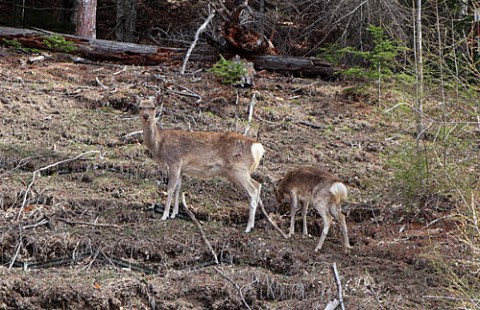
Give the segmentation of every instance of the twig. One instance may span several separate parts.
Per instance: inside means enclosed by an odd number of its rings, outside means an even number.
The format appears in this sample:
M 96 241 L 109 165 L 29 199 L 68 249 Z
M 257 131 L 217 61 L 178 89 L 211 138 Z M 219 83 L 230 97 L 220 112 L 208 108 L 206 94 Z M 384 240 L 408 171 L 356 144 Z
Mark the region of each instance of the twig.
M 379 298 L 376 293 L 370 285 L 367 286 L 367 287 L 371 293 L 374 297 L 376 301 L 380 308 L 381 309 L 385 309 L 381 303 L 381 302 Z
M 45 60 L 47 58 L 43 55 L 40 56 L 32 57 L 28 59 L 28 63 L 32 64 L 33 63 Z
M 324 129 L 325 127 L 325 126 L 312 123 L 304 121 L 298 121 L 297 123 L 301 125 L 302 125 L 316 129 Z
M 110 89 L 102 83 L 97 76 L 96 79 L 97 84 L 105 90 L 106 90 Z
M 146 274 L 158 274 L 158 271 L 143 265 L 130 262 L 126 260 L 107 255 L 102 251 L 100 251 L 104 259 L 105 259 L 111 264 L 114 266 L 118 266 L 123 268 L 127 268 L 134 271 L 138 272 L 142 272 Z
M 194 40 L 191 45 L 187 52 L 181 69 L 181 73 L 182 75 L 185 73 L 186 65 L 191 54 L 191 53 L 196 45 L 200 35 L 206 28 L 215 15 L 215 10 L 212 10 L 212 11 L 207 18 L 203 24 L 198 28 L 194 38 Z
M 338 289 L 338 296 L 341 307 L 342 310 L 345 310 L 345 305 L 344 305 L 342 289 L 341 283 L 338 271 L 336 265 L 336 263 L 334 262 L 332 267 L 333 267 L 334 274 L 335 276 Z
M 337 299 L 332 300 L 334 301 L 330 301 L 324 309 L 325 310 L 334 310 L 340 305 L 340 301 Z
M 47 224 L 50 222 L 45 218 L 40 221 L 34 224 L 27 225 L 23 226 L 23 229 L 33 228 L 43 225 Z
M 90 254 L 91 259 L 89 263 L 81 269 L 84 270 L 89 270 L 101 252 L 101 250 L 99 249 L 97 249 L 93 257 Z M 103 255 L 103 252 L 102 253 Z
M 137 131 L 129 133 L 123 136 L 122 137 L 123 140 L 127 140 L 129 138 L 137 135 L 141 135 L 143 134 L 143 130 L 139 131 Z
M 113 74 L 113 75 L 117 75 L 125 71 L 126 71 L 127 67 L 128 66 L 124 66 L 122 70 L 121 68 L 121 70 L 114 73 Z
M 23 244 L 22 238 L 22 234 L 20 233 L 19 239 L 15 253 L 11 260 L 9 264 L 8 270 L 12 270 L 11 269 L 14 264 L 16 260 L 20 250 Z
M 436 299 L 441 300 L 460 301 L 466 302 L 467 301 L 471 302 L 477 305 L 480 303 L 480 299 L 472 299 L 458 298 L 451 296 L 439 296 L 431 295 L 427 295 L 422 297 L 425 299 Z
M 184 96 L 193 97 L 198 99 L 197 102 L 200 102 L 202 99 L 203 98 L 199 95 L 191 91 L 189 92 L 191 93 L 182 92 L 180 91 L 170 90 L 167 92 L 172 93 L 173 93 Z
M 460 214 L 449 214 L 451 215 L 447 215 L 440 218 L 438 218 L 432 221 L 425 226 L 425 229 L 438 222 L 442 220 L 449 219 L 455 217 L 460 216 Z
M 243 304 L 245 305 L 247 309 L 251 310 L 251 308 L 246 301 L 243 295 L 242 288 L 235 282 L 231 279 L 225 275 L 216 267 L 213 268 L 224 278 L 228 281 L 233 284 L 238 291 L 242 300 Z
M 113 224 L 94 223 L 81 221 L 70 221 L 65 219 L 59 218 L 54 218 L 54 220 L 62 221 L 63 222 L 72 225 L 85 225 L 99 227 L 109 227 L 120 228 L 121 226 Z
M 187 213 L 195 224 L 199 230 L 201 234 L 201 236 L 204 242 L 212 254 L 214 258 L 216 264 L 219 264 L 219 262 L 216 254 L 211 244 L 206 237 L 205 233 L 200 224 L 197 220 L 195 216 L 188 208 L 187 203 L 186 205 L 185 193 L 182 193 L 182 202 L 185 209 Z
M 280 233 L 282 237 L 287 238 L 287 236 L 276 224 L 269 216 L 265 209 L 262 201 L 260 200 L 259 199 L 259 204 L 261 208 L 262 212 L 267 219 L 268 222 Z
M 250 125 L 253 118 L 254 107 L 257 101 L 255 91 L 252 96 L 252 98 L 249 105 L 249 112 L 247 121 L 247 125 L 245 129 L 244 134 L 245 135 L 247 134 L 250 128 Z
M 32 187 L 36 178 L 36 177 L 40 172 L 51 168 L 62 164 L 76 160 L 84 156 L 96 153 L 96 154 L 100 154 L 100 151 L 89 151 L 78 155 L 73 158 L 68 159 L 57 162 L 36 170 L 33 172 L 32 179 L 27 188 L 25 192 L 23 200 L 22 205 L 17 215 L 16 220 L 19 220 L 22 214 L 26 204 L 28 194 Z

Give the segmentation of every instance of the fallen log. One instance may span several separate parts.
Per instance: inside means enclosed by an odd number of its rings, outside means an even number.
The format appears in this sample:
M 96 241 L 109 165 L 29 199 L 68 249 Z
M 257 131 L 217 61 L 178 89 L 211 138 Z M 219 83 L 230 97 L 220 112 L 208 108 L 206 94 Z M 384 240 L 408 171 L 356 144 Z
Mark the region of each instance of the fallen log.
M 66 52 L 61 50 L 50 47 L 45 44 L 45 38 L 51 35 L 60 35 L 74 44 L 75 49 L 67 53 L 80 56 L 95 61 L 111 61 L 124 64 L 137 65 L 157 65 L 169 62 L 174 62 L 180 65 L 185 56 L 187 50 L 182 48 L 171 48 L 148 45 L 85 38 L 72 35 L 54 33 L 45 31 L 4 27 L 0 27 L 0 44 L 4 44 L 3 39 L 18 41 L 25 48 L 32 48 L 57 52 Z M 317 76 L 326 79 L 332 78 L 334 74 L 334 69 L 331 64 L 319 59 L 313 58 L 298 57 L 275 55 L 241 55 L 253 63 L 256 70 L 262 70 L 275 71 L 298 76 L 313 77 Z M 219 57 L 213 48 L 205 51 L 198 50 L 193 52 L 189 58 L 193 61 L 203 61 L 212 63 L 217 61 Z
M 246 56 L 249 61 L 253 62 L 256 70 L 267 70 L 307 77 L 320 77 L 324 79 L 331 79 L 334 75 L 335 71 L 332 65 L 320 59 L 315 58 L 274 55 L 257 55 L 253 56 Z
M 66 41 L 72 42 L 76 48 L 68 53 L 87 58 L 96 61 L 112 61 L 124 64 L 139 65 L 156 65 L 170 61 L 181 61 L 185 54 L 186 50 L 179 48 L 168 48 L 155 46 L 105 40 L 85 38 L 72 35 L 54 33 L 45 31 L 4 27 L 0 27 L 0 39 L 14 40 L 20 43 L 22 47 L 59 52 L 66 52 L 61 50 L 49 47 L 45 43 L 45 39 L 50 35 L 60 35 L 64 37 Z M 192 61 L 215 61 L 216 57 L 211 53 L 193 53 L 191 57 Z

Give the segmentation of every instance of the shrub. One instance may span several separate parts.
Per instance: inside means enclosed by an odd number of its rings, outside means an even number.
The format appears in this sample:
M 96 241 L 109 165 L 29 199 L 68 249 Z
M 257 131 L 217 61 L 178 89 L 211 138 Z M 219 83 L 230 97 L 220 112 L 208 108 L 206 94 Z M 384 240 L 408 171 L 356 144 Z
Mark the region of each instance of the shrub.
M 208 71 L 213 73 L 216 76 L 221 79 L 221 83 L 231 85 L 233 85 L 241 82 L 243 76 L 247 75 L 247 69 L 244 64 L 245 63 L 226 60 L 223 56 L 219 56 L 222 58 Z
M 59 35 L 55 34 L 44 38 L 43 43 L 49 48 L 63 52 L 71 52 L 76 50 L 77 48 L 73 42 L 65 40 L 64 36 Z

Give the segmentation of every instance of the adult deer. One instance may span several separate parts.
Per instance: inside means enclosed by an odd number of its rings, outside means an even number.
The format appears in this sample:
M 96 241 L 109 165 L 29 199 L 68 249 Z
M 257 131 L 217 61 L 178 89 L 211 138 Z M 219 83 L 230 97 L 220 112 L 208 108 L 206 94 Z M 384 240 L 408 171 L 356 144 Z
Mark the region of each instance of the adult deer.
M 153 155 L 153 159 L 158 163 L 167 165 L 169 178 L 167 189 L 167 200 L 161 220 L 166 220 L 169 215 L 173 194 L 175 192 L 174 208 L 170 217 L 175 218 L 178 213 L 179 197 L 181 186 L 181 178 L 182 174 L 203 178 L 210 178 L 216 176 L 224 177 L 247 193 L 249 197 L 250 205 L 248 222 L 246 232 L 250 232 L 254 225 L 256 209 L 260 201 L 261 184 L 251 178 L 251 173 L 257 168 L 264 153 L 264 147 L 253 139 L 231 132 L 202 132 L 167 129 L 163 129 L 157 124 L 156 113 L 156 106 L 160 105 L 163 100 L 163 95 L 157 95 L 154 100 L 142 100 L 139 105 L 143 129 L 144 143 Z
M 323 220 L 323 230 L 319 242 L 314 251 L 319 251 L 322 247 L 329 230 L 332 220 L 332 216 L 339 222 L 344 241 L 343 244 L 345 253 L 348 253 L 351 248 L 349 241 L 347 227 L 344 215 L 341 210 L 341 202 L 347 198 L 347 189 L 345 185 L 340 182 L 339 178 L 323 170 L 310 167 L 302 167 L 288 172 L 282 179 L 274 180 L 275 186 L 275 192 L 278 202 L 281 203 L 289 199 L 291 207 L 291 217 L 289 234 L 286 237 L 290 237 L 294 234 L 295 224 L 295 214 L 298 209 L 298 201 L 302 202 L 303 236 L 308 236 L 306 216 L 308 206 L 311 202 Z

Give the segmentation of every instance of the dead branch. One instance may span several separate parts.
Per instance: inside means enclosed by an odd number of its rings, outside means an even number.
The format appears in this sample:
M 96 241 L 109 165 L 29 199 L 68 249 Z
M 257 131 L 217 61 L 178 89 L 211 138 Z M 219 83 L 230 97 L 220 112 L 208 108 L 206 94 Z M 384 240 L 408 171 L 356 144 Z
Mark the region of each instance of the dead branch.
M 378 296 L 371 286 L 369 284 L 367 287 L 371 293 L 374 297 L 376 301 L 379 306 L 380 309 L 385 309 L 381 303 L 381 302 Z
M 199 95 L 191 91 L 188 93 L 174 90 L 170 90 L 167 92 L 184 96 L 196 98 L 198 99 L 197 102 L 197 103 L 201 101 L 202 99 L 203 98 Z
M 246 301 L 243 295 L 242 289 L 243 289 L 243 287 L 241 288 L 238 284 L 224 274 L 216 267 L 213 268 L 224 278 L 228 281 L 233 284 L 238 291 L 240 296 L 243 303 L 247 309 L 251 310 L 251 308 Z
M 46 55 L 39 55 L 41 56 L 37 56 L 29 58 L 27 62 L 30 64 L 37 62 L 39 62 L 44 61 L 47 57 L 44 56 Z
M 57 220 L 65 223 L 71 225 L 85 225 L 99 227 L 109 227 L 118 228 L 123 227 L 118 225 L 112 224 L 95 223 L 80 221 L 71 221 L 61 218 L 54 218 L 54 220 Z
M 105 90 L 106 90 L 110 89 L 102 83 L 98 77 L 95 78 L 98 85 Z
M 139 135 L 143 135 L 143 130 L 139 131 L 137 131 L 129 133 L 123 136 L 122 137 L 122 138 L 124 141 L 131 137 Z
M 336 265 L 336 264 L 334 261 L 332 268 L 333 266 L 333 269 L 337 285 L 338 289 L 338 296 L 339 300 L 342 310 L 345 310 L 345 305 L 344 305 L 342 288 L 340 279 L 338 271 Z
M 334 301 L 330 301 L 324 309 L 325 310 L 334 310 L 340 305 L 340 301 L 337 299 L 332 300 Z
M 47 219 L 43 218 L 42 220 L 34 224 L 26 225 L 22 227 L 24 229 L 33 228 L 44 225 L 49 223 L 49 221 Z
M 254 107 L 257 101 L 255 92 L 254 92 L 251 99 L 249 106 L 249 112 L 247 121 L 247 125 L 244 132 L 244 135 L 247 135 L 248 131 L 249 131 L 251 122 L 252 122 L 253 117 Z
M 130 269 L 137 272 L 142 272 L 145 274 L 158 274 L 158 271 L 150 268 L 146 266 L 140 264 L 134 263 L 118 258 L 111 256 L 106 255 L 103 251 L 100 251 L 104 259 L 108 261 L 112 265 Z
M 324 129 L 325 127 L 325 126 L 312 123 L 304 121 L 299 121 L 296 123 L 302 125 L 315 129 Z
M 182 193 L 182 202 L 185 209 L 187 213 L 190 217 L 199 230 L 202 238 L 204 242 L 212 254 L 214 258 L 216 264 L 219 264 L 219 262 L 216 254 L 211 244 L 208 240 L 200 224 L 197 220 L 195 216 L 188 208 L 187 203 L 186 205 L 185 193 Z
M 86 257 L 91 256 L 90 251 L 86 251 L 78 254 L 75 256 L 68 256 L 56 259 L 51 260 L 46 262 L 22 262 L 17 260 L 13 261 L 13 266 L 21 268 L 24 270 L 33 269 L 40 269 L 54 267 L 74 263 L 79 261 Z M 2 263 L 6 260 L 0 259 L 0 263 Z M 13 259 L 12 257 L 11 263 Z
M 183 85 L 175 84 L 176 86 L 185 90 L 189 93 L 185 95 L 192 97 L 200 99 L 196 102 L 200 102 L 202 100 L 202 96 L 197 93 L 196 93 L 192 90 L 191 89 L 184 86 Z M 163 102 L 162 103 L 163 105 Z
M 9 264 L 8 270 L 11 270 L 12 266 L 14 265 L 19 253 L 19 252 L 22 247 L 23 243 L 22 239 L 22 235 L 20 232 L 19 240 L 16 248 L 15 253 L 11 260 Z
M 87 155 L 93 154 L 96 153 L 100 154 L 100 151 L 89 151 L 78 155 L 73 158 L 68 159 L 57 162 L 36 170 L 36 171 L 33 172 L 32 179 L 28 186 L 27 187 L 26 192 L 25 190 L 23 201 L 20 209 L 17 215 L 16 220 L 19 220 L 22 214 L 26 204 L 28 194 L 32 187 L 35 181 L 36 177 L 40 172 L 51 168 L 62 164 L 76 160 Z
M 282 238 L 283 236 L 286 240 L 287 236 L 276 224 L 269 216 L 265 209 L 262 201 L 260 200 L 259 199 L 259 204 L 261 208 L 262 212 L 267 219 L 267 221 L 281 234 Z
M 89 270 L 93 263 L 95 262 L 101 251 L 100 249 L 97 249 L 95 252 L 94 256 L 90 255 L 91 259 L 89 263 L 88 261 L 88 264 L 81 269 L 84 270 Z
M 473 299 L 459 298 L 451 296 L 439 296 L 431 295 L 427 295 L 422 297 L 425 299 L 429 299 L 442 300 L 456 301 L 469 302 L 476 304 L 480 303 L 480 299 Z
M 190 57 L 191 53 L 196 45 L 200 35 L 206 28 L 215 15 L 216 11 L 214 10 L 213 9 L 203 24 L 198 28 L 194 38 L 194 40 L 191 45 L 187 52 L 182 65 L 181 72 L 182 76 L 185 73 L 186 65 Z

